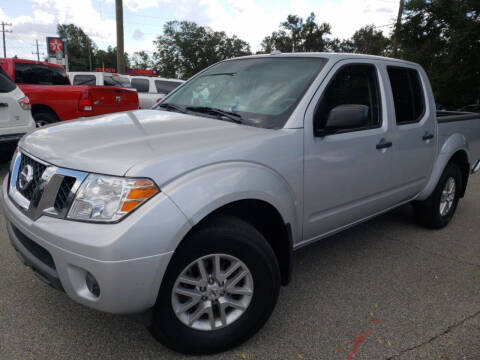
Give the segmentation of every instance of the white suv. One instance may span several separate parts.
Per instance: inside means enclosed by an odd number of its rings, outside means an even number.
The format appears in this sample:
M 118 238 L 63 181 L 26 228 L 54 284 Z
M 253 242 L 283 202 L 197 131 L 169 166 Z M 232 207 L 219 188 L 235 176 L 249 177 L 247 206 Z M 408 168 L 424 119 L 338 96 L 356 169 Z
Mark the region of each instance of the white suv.
M 31 114 L 31 105 L 29 99 L 24 94 L 0 67 L 0 161 L 4 161 L 8 160 L 19 139 L 26 133 L 35 129 L 35 123 Z
M 139 109 L 150 109 L 158 102 L 162 100 L 166 95 L 185 82 L 183 80 L 154 77 L 144 76 L 129 76 L 131 86 L 137 90 L 139 98 Z

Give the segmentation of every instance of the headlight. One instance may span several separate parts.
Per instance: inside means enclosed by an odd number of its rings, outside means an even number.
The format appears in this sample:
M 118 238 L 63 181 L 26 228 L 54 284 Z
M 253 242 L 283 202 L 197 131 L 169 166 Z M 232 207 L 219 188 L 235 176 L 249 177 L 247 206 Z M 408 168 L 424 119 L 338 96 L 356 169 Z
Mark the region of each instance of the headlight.
M 133 179 L 118 177 L 90 174 L 81 185 L 74 200 L 67 217 L 70 219 L 100 222 L 114 222 L 119 220 L 160 191 L 150 179 Z

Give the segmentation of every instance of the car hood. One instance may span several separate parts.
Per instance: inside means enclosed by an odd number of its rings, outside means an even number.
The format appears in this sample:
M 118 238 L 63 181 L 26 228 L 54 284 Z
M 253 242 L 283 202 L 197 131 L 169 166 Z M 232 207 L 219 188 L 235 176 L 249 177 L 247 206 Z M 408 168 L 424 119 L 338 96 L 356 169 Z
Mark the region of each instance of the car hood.
M 138 110 L 101 116 L 96 118 L 76 120 L 44 127 L 35 131 L 22 139 L 19 145 L 21 149 L 40 159 L 57 166 L 89 172 L 123 176 L 137 164 L 154 161 L 159 163 L 167 158 L 172 159 L 180 159 L 182 155 L 201 155 L 225 146 L 231 148 L 237 143 L 250 141 L 256 137 L 268 136 L 276 131 L 262 129 L 250 126 L 236 124 L 225 121 L 186 114 L 155 110 Z

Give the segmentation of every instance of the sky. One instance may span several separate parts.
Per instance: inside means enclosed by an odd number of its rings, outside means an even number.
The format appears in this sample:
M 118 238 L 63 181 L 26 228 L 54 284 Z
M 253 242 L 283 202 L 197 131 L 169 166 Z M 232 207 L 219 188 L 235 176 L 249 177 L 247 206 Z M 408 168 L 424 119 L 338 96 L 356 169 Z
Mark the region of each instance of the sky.
M 317 17 L 317 22 L 329 22 L 333 30 L 331 37 L 348 38 L 357 30 L 363 26 L 373 24 L 388 34 L 395 19 L 398 9 L 399 0 L 195 0 L 123 0 L 124 12 L 124 31 L 125 51 L 131 54 L 136 51 L 144 50 L 151 54 L 155 50 L 152 42 L 157 36 L 162 34 L 163 25 L 169 20 L 184 20 L 193 21 L 200 25 L 208 26 L 217 31 L 224 31 L 230 36 L 235 35 L 250 43 L 253 52 L 259 50 L 262 39 L 273 31 L 277 30 L 280 23 L 285 20 L 288 14 L 295 14 L 305 18 L 313 11 Z M 116 46 L 115 7 L 115 0 L 0 0 L 0 20 L 12 24 L 8 29 L 13 31 L 6 34 L 7 57 L 16 56 L 23 58 L 36 59 L 35 40 L 39 42 L 40 60 L 46 56 L 46 36 L 55 36 L 57 23 L 72 23 L 81 27 L 95 42 L 103 50 L 109 45 Z

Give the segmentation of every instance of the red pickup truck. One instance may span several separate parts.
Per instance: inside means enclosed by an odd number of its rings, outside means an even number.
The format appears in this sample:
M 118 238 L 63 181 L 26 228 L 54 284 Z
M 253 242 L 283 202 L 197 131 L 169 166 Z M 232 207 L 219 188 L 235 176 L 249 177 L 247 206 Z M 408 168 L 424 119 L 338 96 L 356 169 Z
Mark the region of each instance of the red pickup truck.
M 32 115 L 38 127 L 54 122 L 75 119 L 81 117 L 87 117 L 110 113 L 138 109 L 139 104 L 137 92 L 133 90 L 111 86 L 71 85 L 63 66 L 44 62 L 13 58 L 0 59 L 2 68 L 28 97 L 32 106 Z

